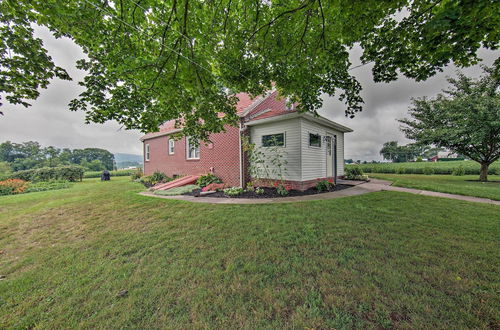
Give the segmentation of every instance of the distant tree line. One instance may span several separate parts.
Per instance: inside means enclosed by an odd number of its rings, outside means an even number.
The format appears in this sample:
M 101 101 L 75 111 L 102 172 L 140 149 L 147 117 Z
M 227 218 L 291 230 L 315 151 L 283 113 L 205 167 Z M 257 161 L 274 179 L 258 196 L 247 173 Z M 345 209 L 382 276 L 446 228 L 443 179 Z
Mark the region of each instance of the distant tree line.
M 384 159 L 389 160 L 397 163 L 402 162 L 413 161 L 419 159 L 425 158 L 429 159 L 437 155 L 439 151 L 443 151 L 443 148 L 438 148 L 419 144 L 415 144 L 399 145 L 397 141 L 391 141 L 384 143 L 379 155 L 382 155 Z
M 57 148 L 52 146 L 42 147 L 38 142 L 32 141 L 17 143 L 7 141 L 0 144 L 0 162 L 3 162 L 0 169 L 7 171 L 9 170 L 16 171 L 45 167 L 53 167 L 72 164 L 84 166 L 89 171 L 113 170 L 115 166 L 114 154 L 104 149 L 96 148 L 73 149 L 65 148 Z

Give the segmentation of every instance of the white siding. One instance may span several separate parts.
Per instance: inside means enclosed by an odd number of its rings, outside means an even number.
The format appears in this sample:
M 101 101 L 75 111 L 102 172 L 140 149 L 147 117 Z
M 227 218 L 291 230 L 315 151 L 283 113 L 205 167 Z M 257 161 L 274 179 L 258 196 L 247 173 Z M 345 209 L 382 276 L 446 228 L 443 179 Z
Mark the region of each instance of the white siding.
M 284 178 L 288 180 L 300 181 L 302 172 L 300 164 L 301 164 L 300 125 L 300 118 L 296 118 L 277 122 L 265 123 L 253 126 L 250 127 L 250 136 L 251 142 L 255 144 L 262 152 L 266 153 L 270 152 L 268 148 L 262 147 L 262 136 L 272 134 L 285 133 L 285 147 L 283 147 L 284 157 L 287 162 L 286 166 L 287 170 L 285 174 Z M 269 179 L 278 179 L 278 177 L 272 177 Z M 273 166 L 268 162 L 268 166 Z
M 328 127 L 311 121 L 304 118 L 300 118 L 301 145 L 302 155 L 301 159 L 302 165 L 302 169 L 301 173 L 302 181 L 310 180 L 327 176 L 326 161 L 326 144 L 323 138 L 327 133 L 337 137 L 337 175 L 339 176 L 344 174 L 344 133 L 340 132 Z M 318 134 L 322 136 L 322 143 L 321 148 L 313 147 L 309 147 L 309 133 Z

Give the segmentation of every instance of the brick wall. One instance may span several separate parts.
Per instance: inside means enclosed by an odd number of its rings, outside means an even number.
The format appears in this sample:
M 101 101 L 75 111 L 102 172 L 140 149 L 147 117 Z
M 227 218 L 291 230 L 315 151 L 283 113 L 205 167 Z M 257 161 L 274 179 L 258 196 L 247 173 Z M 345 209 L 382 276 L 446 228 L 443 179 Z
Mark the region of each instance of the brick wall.
M 190 175 L 205 174 L 211 171 L 217 176 L 221 178 L 226 185 L 235 186 L 240 186 L 240 162 L 239 127 L 226 126 L 226 132 L 213 134 L 210 137 L 212 143 L 208 145 L 200 142 L 200 159 L 196 160 L 190 160 L 186 159 L 186 141 L 184 137 L 175 141 L 175 148 L 173 156 L 168 154 L 168 144 L 169 136 L 167 135 L 145 140 L 143 144 L 144 149 L 146 144 L 150 144 L 150 161 L 144 160 L 144 174 L 149 175 L 156 171 L 160 171 L 171 177 L 175 175 Z

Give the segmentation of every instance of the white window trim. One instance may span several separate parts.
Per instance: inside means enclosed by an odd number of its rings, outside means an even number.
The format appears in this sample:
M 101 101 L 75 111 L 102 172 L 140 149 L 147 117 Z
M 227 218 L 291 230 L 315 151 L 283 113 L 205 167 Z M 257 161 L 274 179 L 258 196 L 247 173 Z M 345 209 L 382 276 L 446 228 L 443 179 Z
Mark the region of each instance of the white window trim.
M 199 160 L 200 158 L 200 147 L 198 144 L 198 157 L 190 157 L 189 154 L 189 143 L 190 137 L 186 137 L 186 159 L 189 160 Z
M 262 134 L 260 138 L 260 141 L 261 147 L 266 148 L 277 147 L 286 148 L 286 131 L 284 132 L 273 133 L 267 134 Z M 264 144 L 262 142 L 262 138 L 265 136 L 273 135 L 277 135 L 279 134 L 283 134 L 283 140 L 284 144 L 281 146 L 264 146 Z
M 175 154 L 175 140 L 171 138 L 169 138 L 168 143 L 168 154 L 171 155 Z
M 326 136 L 319 133 L 313 132 L 308 131 L 308 141 L 307 143 L 309 148 L 320 149 L 322 149 L 323 145 L 323 143 L 322 139 Z M 310 143 L 310 135 L 318 135 L 320 138 L 320 146 L 312 146 Z
M 145 144 L 145 161 L 150 161 L 150 146 L 149 144 Z

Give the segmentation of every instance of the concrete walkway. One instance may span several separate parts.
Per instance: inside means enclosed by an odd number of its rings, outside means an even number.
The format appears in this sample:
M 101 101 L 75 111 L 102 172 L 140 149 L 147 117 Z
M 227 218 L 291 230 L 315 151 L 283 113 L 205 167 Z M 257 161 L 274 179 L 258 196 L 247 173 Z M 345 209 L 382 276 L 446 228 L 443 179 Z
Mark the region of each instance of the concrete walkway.
M 368 182 L 343 180 L 339 180 L 338 183 L 352 185 L 353 187 L 337 191 L 313 195 L 297 196 L 292 197 L 252 199 L 240 198 L 197 197 L 184 195 L 170 196 L 166 196 L 156 195 L 149 191 L 138 193 L 144 196 L 201 203 L 224 204 L 256 204 L 283 203 L 332 199 L 359 195 L 372 192 L 381 191 L 396 191 L 436 197 L 448 198 L 472 202 L 487 203 L 489 204 L 500 205 L 500 201 L 496 201 L 484 198 L 443 193 L 414 189 L 390 186 L 393 184 L 389 181 L 376 179 L 372 179 Z
M 453 194 L 437 192 L 417 189 L 391 186 L 392 182 L 384 180 L 376 179 L 370 179 L 370 182 L 363 183 L 363 187 L 369 188 L 370 190 L 379 191 L 393 191 L 404 192 L 434 197 L 438 197 L 447 198 L 466 201 L 472 202 L 485 203 L 489 204 L 500 205 L 500 201 L 491 200 L 491 199 L 469 196 Z

